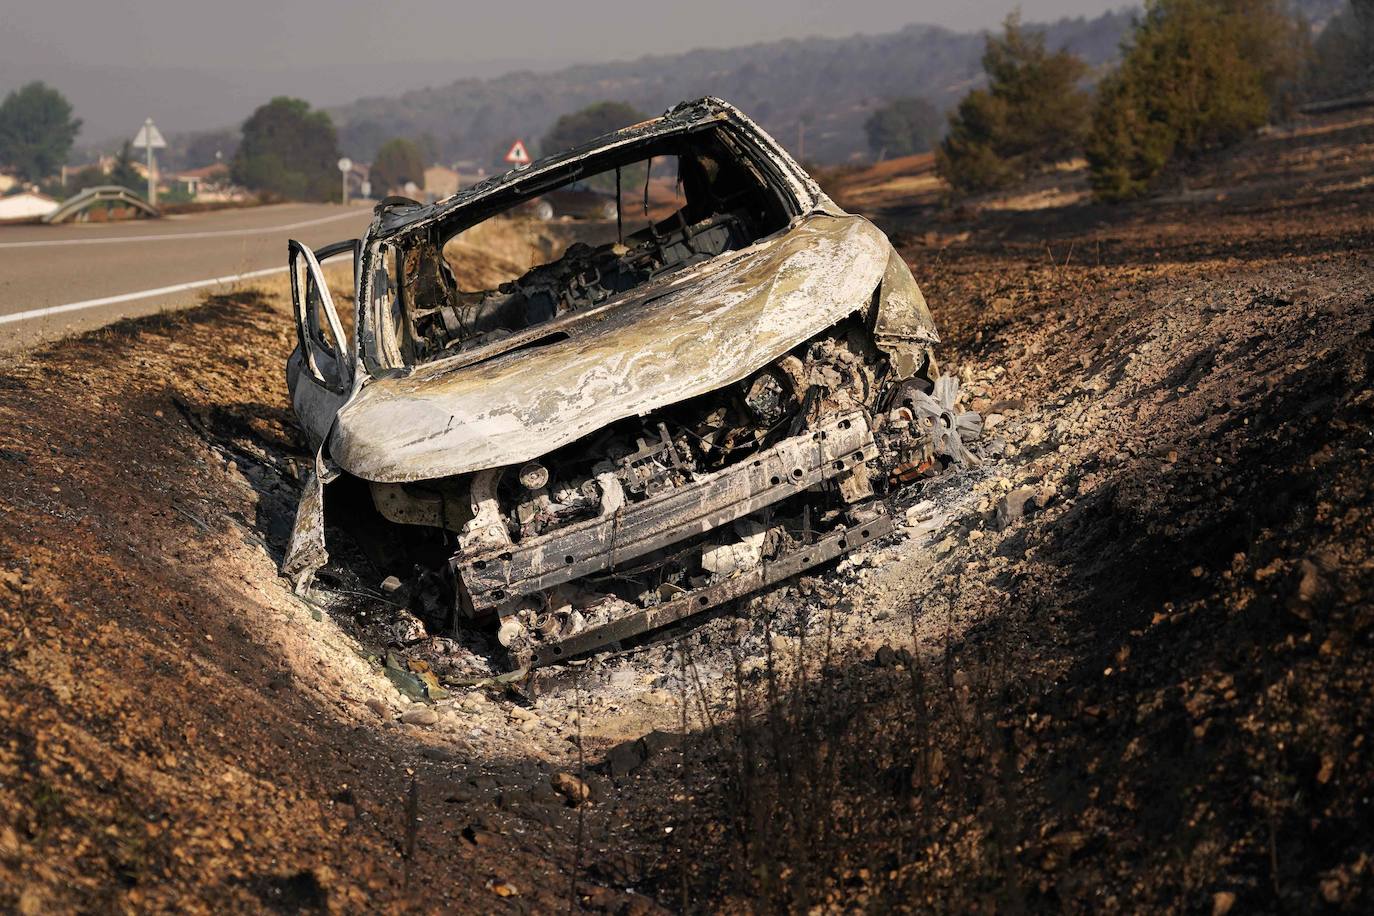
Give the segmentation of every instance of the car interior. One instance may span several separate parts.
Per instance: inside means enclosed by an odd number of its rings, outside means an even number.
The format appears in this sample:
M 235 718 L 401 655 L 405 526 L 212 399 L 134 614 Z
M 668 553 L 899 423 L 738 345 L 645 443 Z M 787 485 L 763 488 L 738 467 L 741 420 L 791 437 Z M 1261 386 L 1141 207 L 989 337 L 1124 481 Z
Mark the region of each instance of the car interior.
M 528 197 L 575 185 L 606 190 L 616 201 L 615 218 L 577 227 L 576 236 L 544 262 L 491 289 L 462 289 L 442 254 L 446 245 L 477 224 L 469 218 L 433 228 L 393 247 L 391 275 L 399 278 L 396 339 L 407 362 L 412 365 L 475 349 L 570 313 L 596 307 L 652 281 L 733 250 L 741 249 L 788 226 L 789 214 L 784 201 L 765 173 L 716 127 L 663 139 L 625 159 L 614 151 L 585 159 L 566 171 L 561 183 L 546 185 L 529 194 L 512 197 L 497 213 L 486 212 L 481 219 L 508 219 Z M 649 186 L 653 176 L 672 176 L 678 205 L 657 219 L 649 208 Z M 643 217 L 629 217 L 642 194 Z

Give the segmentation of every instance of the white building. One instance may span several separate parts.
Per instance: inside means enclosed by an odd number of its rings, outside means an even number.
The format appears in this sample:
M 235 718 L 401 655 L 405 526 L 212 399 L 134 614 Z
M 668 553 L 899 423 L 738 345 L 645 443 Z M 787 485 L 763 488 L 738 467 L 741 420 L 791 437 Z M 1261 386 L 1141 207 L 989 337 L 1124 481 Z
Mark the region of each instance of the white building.
M 58 202 L 46 195 L 33 191 L 24 191 L 19 193 L 0 198 L 0 222 L 7 221 L 39 218 L 58 208 Z

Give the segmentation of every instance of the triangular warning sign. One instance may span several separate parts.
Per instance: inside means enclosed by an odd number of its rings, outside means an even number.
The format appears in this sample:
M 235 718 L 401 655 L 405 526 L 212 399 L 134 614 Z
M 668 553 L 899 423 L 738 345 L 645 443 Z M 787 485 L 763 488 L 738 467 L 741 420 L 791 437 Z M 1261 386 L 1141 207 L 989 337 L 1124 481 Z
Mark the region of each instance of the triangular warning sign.
M 504 158 L 506 162 L 518 165 L 530 163 L 531 159 L 525 145 L 521 139 L 517 139 L 512 146 Z
M 166 148 L 166 142 L 159 130 L 149 118 L 140 128 L 132 143 L 135 148 L 146 148 L 150 146 L 154 148 Z

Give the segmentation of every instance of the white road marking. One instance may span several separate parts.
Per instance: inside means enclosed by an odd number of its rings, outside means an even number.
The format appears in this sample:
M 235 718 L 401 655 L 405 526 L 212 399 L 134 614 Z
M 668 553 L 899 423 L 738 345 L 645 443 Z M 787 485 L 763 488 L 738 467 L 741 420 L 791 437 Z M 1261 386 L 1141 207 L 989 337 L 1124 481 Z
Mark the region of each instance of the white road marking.
M 277 267 L 267 268 L 226 276 L 177 284 L 163 287 L 36 309 L 0 316 L 0 325 L 98 307 L 212 286 L 229 284 L 288 271 L 290 267 L 283 265 Z M 345 251 L 322 260 L 321 264 L 352 256 L 350 252 Z
M 49 240 L 36 240 L 16 242 L 0 242 L 0 249 L 99 244 L 196 239 L 250 235 L 293 230 L 366 215 L 366 211 L 354 211 L 283 225 L 224 230 L 211 230 L 153 235 L 129 236 L 115 236 L 92 238 Z
M 115 304 L 206 287 L 227 284 L 288 271 L 286 265 L 232 275 L 178 284 L 147 290 L 53 306 L 0 316 L 0 325 Z

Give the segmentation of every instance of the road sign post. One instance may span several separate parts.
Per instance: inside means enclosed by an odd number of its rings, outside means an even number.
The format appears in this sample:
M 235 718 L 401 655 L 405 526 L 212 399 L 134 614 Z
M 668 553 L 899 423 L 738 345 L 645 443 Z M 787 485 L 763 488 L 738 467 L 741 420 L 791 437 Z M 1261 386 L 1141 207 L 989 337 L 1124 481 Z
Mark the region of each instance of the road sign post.
M 342 205 L 348 205 L 349 195 L 348 179 L 352 166 L 351 158 L 343 157 L 338 160 L 337 165 L 342 177 Z
M 503 159 L 516 166 L 528 164 L 532 161 L 525 144 L 522 139 L 517 139 Z
M 154 150 L 158 148 L 166 148 L 166 142 L 151 118 L 147 118 L 141 127 L 133 141 L 133 146 L 146 148 L 147 178 L 147 200 L 150 205 L 157 206 L 157 187 L 156 166 Z

